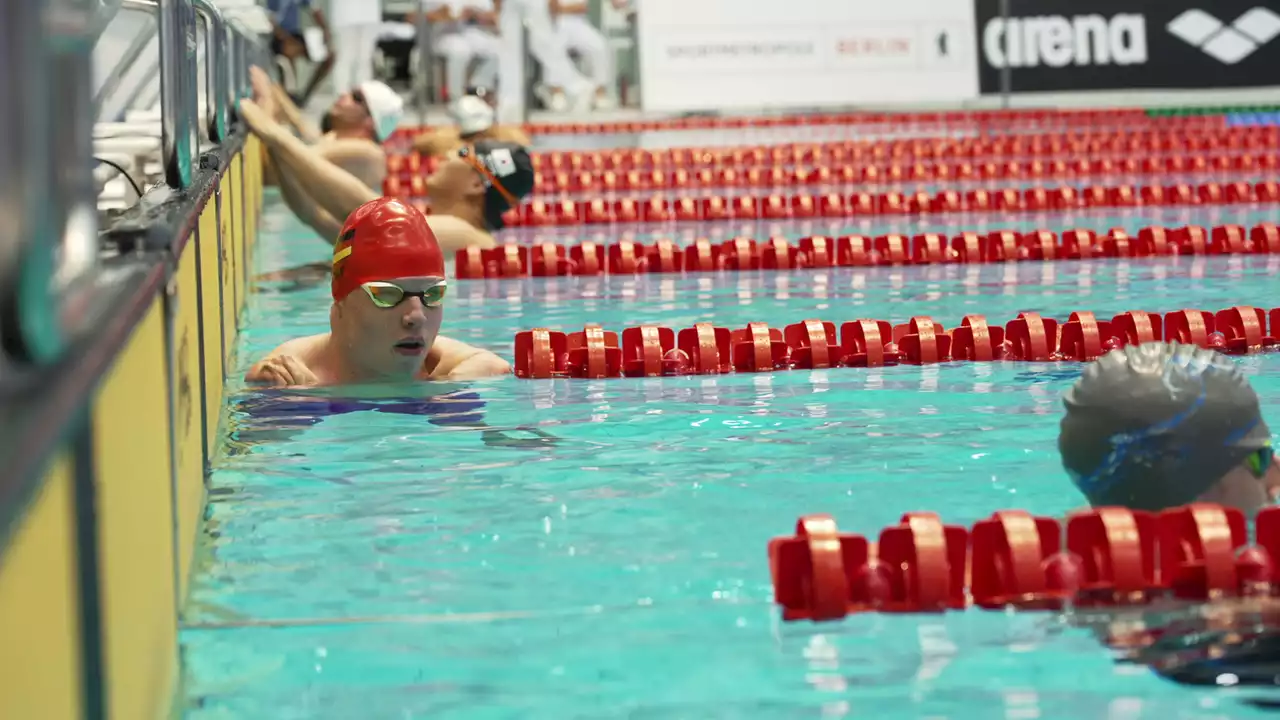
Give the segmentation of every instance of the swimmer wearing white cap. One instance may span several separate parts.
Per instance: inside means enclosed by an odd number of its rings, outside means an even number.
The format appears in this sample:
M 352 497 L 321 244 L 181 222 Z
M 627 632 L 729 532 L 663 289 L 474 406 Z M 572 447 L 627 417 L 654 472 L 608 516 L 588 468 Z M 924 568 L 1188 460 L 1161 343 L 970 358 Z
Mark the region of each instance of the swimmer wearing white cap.
M 250 71 L 256 104 L 274 120 L 289 125 L 304 142 L 315 147 L 323 157 L 358 178 L 367 185 L 380 187 L 386 175 L 386 153 L 382 146 L 398 126 L 404 111 L 404 101 L 393 89 L 378 81 L 366 82 L 338 97 L 326 114 L 325 127 L 321 128 L 305 118 L 284 89 L 272 81 L 263 70 L 254 66 Z M 267 155 L 268 176 L 281 186 L 288 201 L 291 188 L 295 191 L 300 184 Z
M 493 248 L 497 244 L 491 232 L 502 228 L 502 214 L 517 205 L 533 192 L 536 178 L 528 152 L 520 145 L 490 141 L 479 141 L 460 148 L 450 160 L 442 164 L 425 182 L 432 211 L 427 220 L 447 258 L 465 247 Z M 372 187 L 330 161 L 274 120 L 254 100 L 243 100 L 240 106 L 240 115 L 278 163 L 288 171 L 283 175 L 298 182 L 282 184 L 283 194 L 292 211 L 323 238 L 332 243 L 338 237 L 342 224 L 337 218 L 344 218 L 360 206 L 382 196 L 381 187 Z
M 441 158 L 453 157 L 462 146 L 485 141 L 505 142 L 525 146 L 530 145 L 530 139 L 518 126 L 496 124 L 495 110 L 487 99 L 488 93 L 482 89 L 474 89 L 461 97 L 450 106 L 450 113 L 456 125 L 450 127 L 435 128 L 415 138 L 413 148 L 422 155 Z

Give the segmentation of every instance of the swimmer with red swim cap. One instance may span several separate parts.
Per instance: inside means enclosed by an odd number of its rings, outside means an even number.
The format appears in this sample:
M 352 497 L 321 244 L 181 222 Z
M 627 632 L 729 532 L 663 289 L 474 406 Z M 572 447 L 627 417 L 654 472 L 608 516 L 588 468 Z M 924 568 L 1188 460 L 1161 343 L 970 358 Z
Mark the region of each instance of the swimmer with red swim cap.
M 1121 506 L 1136 510 L 1157 511 L 1199 501 L 1235 507 L 1250 516 L 1280 497 L 1280 468 L 1275 461 L 1270 430 L 1261 415 L 1258 396 L 1235 364 L 1215 351 L 1173 343 L 1151 343 L 1114 350 L 1090 364 L 1065 398 L 1066 413 L 1061 423 L 1059 447 L 1064 466 L 1075 484 L 1093 506 Z
M 245 381 L 280 386 L 330 385 L 383 380 L 432 379 L 459 379 L 499 375 L 511 372 L 508 363 L 491 353 L 439 335 L 447 289 L 444 259 L 433 232 L 420 212 L 396 199 L 377 199 L 358 208 L 347 220 L 335 246 L 332 261 L 331 331 L 286 342 L 249 370 Z

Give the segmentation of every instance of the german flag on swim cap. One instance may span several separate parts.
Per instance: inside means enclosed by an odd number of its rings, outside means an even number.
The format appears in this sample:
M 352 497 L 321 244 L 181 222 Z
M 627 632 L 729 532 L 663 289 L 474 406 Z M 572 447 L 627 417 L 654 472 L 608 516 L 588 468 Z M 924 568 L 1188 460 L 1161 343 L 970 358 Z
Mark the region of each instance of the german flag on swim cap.
M 438 243 L 424 215 L 416 209 L 394 198 L 379 198 L 357 208 L 347 219 L 334 246 L 332 281 L 332 294 L 335 301 L 341 300 L 365 283 L 412 277 L 445 277 L 444 259 Z
M 1156 342 L 1115 350 L 1088 365 L 1082 376 L 1064 397 L 1066 412 L 1061 422 L 1059 445 L 1062 461 L 1073 481 L 1093 506 L 1116 505 L 1138 510 L 1156 511 L 1193 502 L 1226 474 L 1272 441 L 1269 429 L 1261 416 L 1258 396 L 1234 363 L 1217 352 L 1190 345 Z

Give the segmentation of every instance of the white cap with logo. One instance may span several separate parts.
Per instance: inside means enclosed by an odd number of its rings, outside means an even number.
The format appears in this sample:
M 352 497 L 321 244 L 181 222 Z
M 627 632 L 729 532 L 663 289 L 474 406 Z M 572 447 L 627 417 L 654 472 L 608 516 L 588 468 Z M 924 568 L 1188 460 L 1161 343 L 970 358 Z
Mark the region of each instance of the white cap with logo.
M 404 102 L 400 95 L 384 83 L 377 81 L 368 81 L 360 85 L 358 89 L 363 96 L 364 102 L 374 123 L 374 129 L 376 137 L 379 142 L 385 142 L 397 128 L 404 112 Z

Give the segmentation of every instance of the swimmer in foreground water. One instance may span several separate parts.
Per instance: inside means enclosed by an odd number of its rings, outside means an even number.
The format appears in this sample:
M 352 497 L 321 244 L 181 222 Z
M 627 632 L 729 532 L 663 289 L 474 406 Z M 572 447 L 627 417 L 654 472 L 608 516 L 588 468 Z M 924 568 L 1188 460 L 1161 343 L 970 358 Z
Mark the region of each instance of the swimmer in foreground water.
M 1059 446 L 1063 464 L 1075 484 L 1093 506 L 1121 506 L 1136 510 L 1156 511 L 1196 502 L 1207 502 L 1234 507 L 1251 516 L 1280 497 L 1280 471 L 1273 454 L 1271 432 L 1262 417 L 1256 392 L 1233 362 L 1215 351 L 1173 343 L 1149 343 L 1113 351 L 1091 363 L 1064 399 L 1066 413 L 1061 423 Z
M 371 381 L 462 379 L 508 374 L 511 366 L 494 354 L 439 335 L 447 286 L 443 256 L 431 228 L 422 213 L 398 200 L 381 198 L 362 205 L 348 217 L 333 251 L 330 332 L 288 341 L 250 368 L 245 381 L 276 386 L 304 386 L 348 384 Z
M 1251 517 L 1280 496 L 1280 469 L 1273 455 L 1271 433 L 1261 415 L 1258 396 L 1233 361 L 1214 351 L 1181 344 L 1149 343 L 1113 351 L 1091 363 L 1064 398 L 1066 413 L 1062 421 L 1059 443 L 1063 464 L 1075 484 L 1094 507 L 1115 506 L 1154 512 L 1199 501 L 1234 507 Z M 1243 685 L 1265 676 L 1270 684 L 1277 662 L 1258 654 L 1259 646 L 1280 647 L 1280 603 L 1273 599 L 1246 599 L 1164 608 L 1111 609 L 1077 614 L 1071 624 L 1088 628 L 1123 659 L 1149 666 L 1163 677 L 1189 685 L 1229 672 Z

